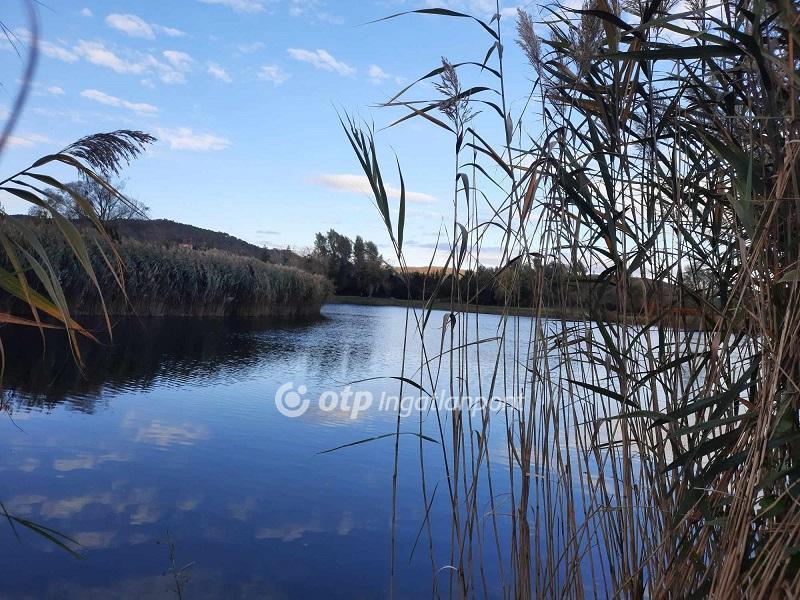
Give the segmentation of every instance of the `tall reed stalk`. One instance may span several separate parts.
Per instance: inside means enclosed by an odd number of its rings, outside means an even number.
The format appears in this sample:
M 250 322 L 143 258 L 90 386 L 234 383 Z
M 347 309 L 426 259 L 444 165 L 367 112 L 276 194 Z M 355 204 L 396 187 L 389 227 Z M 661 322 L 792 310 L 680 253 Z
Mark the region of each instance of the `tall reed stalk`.
M 431 309 L 408 312 L 416 332 L 404 344 L 420 346 L 420 365 L 412 381 L 403 367 L 404 382 L 434 396 L 445 387 L 451 396 L 498 395 L 519 398 L 520 404 L 498 412 L 435 411 L 442 449 L 423 448 L 421 415 L 419 442 L 423 499 L 428 507 L 434 482 L 449 495 L 451 537 L 429 540 L 435 596 L 592 597 L 797 597 L 800 586 L 800 215 L 798 8 L 788 1 L 712 5 L 696 0 L 678 14 L 674 2 L 592 0 L 579 9 L 543 7 L 539 19 L 520 11 L 514 36 L 529 60 L 533 84 L 523 113 L 511 114 L 504 55 L 512 49 L 500 7 L 489 21 L 444 8 L 411 11 L 419 15 L 449 17 L 476 26 L 476 59 L 453 64 L 447 61 L 389 100 L 385 107 L 406 111 L 393 125 L 418 117 L 453 136 L 455 168 L 449 271 L 475 270 L 482 262 L 482 247 L 500 230 L 503 277 L 530 277 L 540 299 L 529 306 L 530 321 L 503 316 L 495 340 L 476 339 L 478 315 L 456 310 L 457 303 L 475 303 L 453 284 L 453 310 L 434 336 L 441 345 L 430 347 Z M 589 289 L 585 321 L 541 319 L 542 295 L 555 284 L 531 266 L 539 260 L 584 263 L 592 273 L 561 286 L 564 300 L 574 285 Z M 403 270 L 404 194 L 395 217 L 387 200 L 372 133 L 347 120 L 345 130 L 368 178 Z M 610 284 L 623 319 L 634 297 L 644 297 L 649 323 L 611 324 L 603 320 L 603 302 Z M 708 329 L 695 332 L 680 318 L 685 297 L 702 307 Z M 434 81 L 441 98 L 415 101 L 407 96 L 422 81 Z M 443 461 L 447 481 L 428 481 L 425 466 Z M 484 564 L 499 562 L 498 581 L 487 581 Z M 473 76 L 492 84 L 469 86 L 461 82 Z M 493 367 L 489 372 L 479 367 L 489 353 Z M 433 548 L 447 543 L 447 562 Z M 506 448 L 507 463 L 495 455 L 497 447 Z M 506 307 L 520 308 L 509 294 Z

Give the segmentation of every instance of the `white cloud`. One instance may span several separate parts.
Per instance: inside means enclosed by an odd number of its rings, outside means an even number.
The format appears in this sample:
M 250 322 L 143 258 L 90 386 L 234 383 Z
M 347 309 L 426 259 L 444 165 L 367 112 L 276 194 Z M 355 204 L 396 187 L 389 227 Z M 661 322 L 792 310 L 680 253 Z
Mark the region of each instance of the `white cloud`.
M 122 53 L 118 50 L 99 41 L 80 40 L 71 48 L 40 40 L 39 45 L 40 52 L 47 56 L 64 62 L 73 63 L 82 59 L 89 63 L 110 69 L 117 73 L 145 76 L 157 76 L 162 82 L 170 84 L 185 83 L 187 73 L 191 70 L 193 59 L 186 53 L 173 50 L 168 50 L 162 53 L 162 57 L 157 57 L 150 54 L 124 49 Z M 14 32 L 22 41 L 29 42 L 31 34 L 23 28 Z M 13 47 L 0 36 L 0 49 L 13 49 Z
M 61 87 L 57 86 L 51 86 L 46 89 L 46 91 L 50 94 L 56 96 L 64 95 L 66 93 L 65 92 Z
M 145 70 L 145 65 L 140 62 L 134 62 L 128 61 L 116 55 L 115 52 L 108 48 L 102 42 L 92 42 L 81 40 L 75 47 L 75 52 L 89 62 L 96 65 L 112 69 L 114 71 L 121 74 L 142 74 Z
M 132 37 L 151 39 L 155 39 L 155 34 L 152 26 L 136 15 L 130 14 L 111 14 L 106 17 L 105 21 L 107 25 Z
M 54 144 L 53 140 L 43 135 L 33 133 L 31 134 L 23 134 L 10 136 L 7 141 L 9 147 L 33 147 L 42 144 Z
M 89 18 L 93 16 L 93 12 L 88 8 L 83 8 L 80 12 L 80 13 L 83 17 L 87 17 Z
M 188 54 L 184 52 L 171 50 L 163 51 L 163 55 L 172 66 L 177 69 L 183 71 L 190 69 L 193 61 L 192 57 Z
M 289 74 L 285 73 L 278 65 L 263 65 L 258 74 L 259 79 L 272 82 L 275 86 L 282 84 L 289 78 Z
M 300 16 L 306 13 L 311 7 L 316 5 L 316 0 L 290 0 L 290 4 L 289 11 L 291 16 Z
M 175 28 L 154 24 L 153 23 L 153 28 L 161 33 L 170 37 L 183 37 L 187 35 L 184 31 Z
M 138 16 L 131 14 L 109 14 L 105 20 L 107 25 L 124 33 L 132 37 L 151 39 L 156 38 L 156 32 L 163 34 L 170 37 L 181 37 L 186 35 L 186 33 L 178 29 L 161 25 L 154 23 L 148 23 Z
M 147 115 L 159 112 L 158 108 L 150 104 L 144 103 L 133 103 L 105 93 L 95 89 L 89 89 L 81 92 L 81 96 L 96 102 L 109 106 L 128 109 L 141 115 Z
M 444 2 L 428 3 L 438 7 L 447 8 L 464 12 L 475 15 L 482 18 L 487 18 L 496 13 L 496 0 L 447 0 Z
M 168 84 L 185 83 L 186 79 L 185 74 L 190 71 L 194 60 L 190 55 L 184 52 L 171 50 L 167 50 L 161 54 L 168 62 L 163 64 L 152 57 L 149 57 L 150 62 L 159 74 L 161 81 Z
M 325 50 L 321 49 L 314 51 L 296 48 L 290 48 L 286 51 L 294 59 L 311 64 L 316 68 L 337 73 L 344 76 L 351 76 L 356 73 L 356 69 L 336 59 Z
M 196 133 L 192 129 L 185 127 L 170 129 L 158 129 L 158 137 L 169 144 L 170 148 L 174 150 L 207 151 L 223 150 L 231 147 L 231 142 L 227 139 L 207 133 Z
M 260 41 L 244 44 L 239 44 L 237 47 L 238 51 L 245 54 L 249 54 L 254 53 L 264 48 L 265 48 L 265 44 Z
M 372 189 L 366 176 L 351 174 L 324 174 L 314 177 L 311 181 L 313 184 L 343 192 L 363 193 L 371 197 L 373 196 Z M 406 200 L 410 202 L 429 203 L 436 202 L 436 197 L 425 193 L 410 191 L 406 188 Z M 400 188 L 388 185 L 385 188 L 388 196 L 396 199 L 400 198 Z
M 101 42 L 92 42 L 80 40 L 74 49 L 76 54 L 92 64 L 108 68 L 120 74 L 149 75 L 156 74 L 162 82 L 170 84 L 185 83 L 186 79 L 185 74 L 191 70 L 192 58 L 187 53 L 171 50 L 166 51 L 161 54 L 166 59 L 166 63 L 149 54 L 135 53 L 128 52 L 126 59 L 120 56 Z
M 368 70 L 368 74 L 371 82 L 375 84 L 381 84 L 382 82 L 390 77 L 382 68 L 375 64 L 369 66 Z
M 217 63 L 212 62 L 207 62 L 207 72 L 217 79 L 224 82 L 229 83 L 233 80 L 232 79 L 225 69 Z
M 504 18 L 516 19 L 518 12 L 518 10 L 522 8 L 521 6 L 513 6 L 509 7 L 501 8 L 500 15 Z
M 78 61 L 79 58 L 75 52 L 61 45 L 39 39 L 38 42 L 38 48 L 41 54 L 60 61 L 71 63 Z M 27 44 L 31 43 L 32 37 L 31 32 L 24 28 L 16 28 L 11 36 L 5 36 L 0 34 L 0 48 L 7 50 L 17 50 L 17 46 L 10 39 L 17 38 Z
M 264 4 L 259 0 L 198 0 L 201 2 L 207 4 L 227 6 L 237 12 L 248 13 L 256 13 L 264 10 Z
M 309 17 L 316 20 L 334 24 L 340 24 L 345 21 L 341 16 L 323 11 L 321 6 L 322 2 L 319 0 L 290 0 L 289 5 L 289 14 L 294 17 Z
M 39 40 L 39 50 L 46 56 L 64 62 L 73 63 L 77 61 L 78 57 L 75 53 L 64 47 L 43 40 Z

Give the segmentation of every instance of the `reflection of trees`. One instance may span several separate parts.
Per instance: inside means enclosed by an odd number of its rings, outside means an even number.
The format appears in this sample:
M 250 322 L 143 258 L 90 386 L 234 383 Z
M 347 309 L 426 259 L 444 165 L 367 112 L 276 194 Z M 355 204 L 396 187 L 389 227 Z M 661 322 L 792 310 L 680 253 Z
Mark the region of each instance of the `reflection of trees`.
M 337 306 L 335 316 L 319 331 L 320 335 L 309 336 L 305 342 L 308 346 L 308 352 L 305 363 L 306 374 L 309 380 L 313 379 L 330 386 L 378 373 L 382 375 L 397 368 L 398 362 L 386 363 L 387 352 L 399 360 L 388 348 L 402 337 L 405 313 L 403 308 L 385 307 L 363 310 L 363 306 L 352 312 L 347 308 Z M 373 359 L 380 364 L 372 365 Z
M 52 408 L 63 401 L 78 410 L 93 413 L 103 391 L 147 389 L 160 379 L 167 380 L 172 384 L 195 383 L 235 374 L 256 365 L 267 357 L 291 351 L 291 342 L 309 323 L 250 319 L 246 320 L 173 318 L 155 319 L 123 319 L 115 324 L 113 344 L 105 339 L 99 344 L 85 341 L 80 344 L 85 367 L 82 371 L 77 367 L 62 334 L 53 331 L 46 334 L 44 348 L 38 330 L 6 328 L 1 333 L 7 351 L 3 381 L 4 395 L 7 401 L 22 407 Z M 276 329 L 286 331 L 287 335 L 263 336 L 256 333 Z

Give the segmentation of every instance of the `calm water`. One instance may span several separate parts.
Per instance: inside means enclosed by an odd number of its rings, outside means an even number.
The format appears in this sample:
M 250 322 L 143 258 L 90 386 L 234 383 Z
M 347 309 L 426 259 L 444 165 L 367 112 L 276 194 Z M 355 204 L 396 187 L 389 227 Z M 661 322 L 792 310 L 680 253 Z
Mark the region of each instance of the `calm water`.
M 305 384 L 310 397 L 365 377 L 399 374 L 406 312 L 400 308 L 333 305 L 324 308 L 324 320 L 302 324 L 177 320 L 159 320 L 118 326 L 114 346 L 87 346 L 85 373 L 77 373 L 60 339 L 51 340 L 43 357 L 38 337 L 2 337 L 7 348 L 6 399 L 12 414 L 0 414 L 0 499 L 11 512 L 68 534 L 83 545 L 84 560 L 78 560 L 23 530 L 21 544 L 4 522 L 0 527 L 0 552 L 3 558 L 0 598 L 174 597 L 166 540 L 172 540 L 177 567 L 190 564 L 184 598 L 225 597 L 384 597 L 388 594 L 392 481 L 394 439 L 383 439 L 324 454 L 320 451 L 394 431 L 395 413 L 369 409 L 353 419 L 341 411 L 325 412 L 313 408 L 299 418 L 286 418 L 275 409 L 274 394 L 283 383 Z M 398 597 L 431 596 L 434 577 L 425 535 L 411 557 L 424 514 L 419 469 L 419 439 L 401 437 L 398 506 Z M 448 563 L 447 550 L 450 532 L 444 488 L 447 482 L 439 461 L 428 460 L 427 488 L 442 487 L 432 508 L 436 568 Z M 476 337 L 495 336 L 499 318 L 482 315 Z M 397 381 L 373 381 L 354 386 L 360 390 L 397 392 Z M 496 469 L 508 468 L 502 447 L 492 454 Z M 402 431 L 417 431 L 417 413 L 403 421 Z M 425 430 L 437 437 L 433 415 L 426 415 Z M 486 558 L 487 579 L 492 582 L 497 564 Z M 426 452 L 440 452 L 439 446 L 425 441 Z M 431 326 L 437 347 L 441 325 Z M 435 313 L 431 320 L 441 323 L 444 313 Z

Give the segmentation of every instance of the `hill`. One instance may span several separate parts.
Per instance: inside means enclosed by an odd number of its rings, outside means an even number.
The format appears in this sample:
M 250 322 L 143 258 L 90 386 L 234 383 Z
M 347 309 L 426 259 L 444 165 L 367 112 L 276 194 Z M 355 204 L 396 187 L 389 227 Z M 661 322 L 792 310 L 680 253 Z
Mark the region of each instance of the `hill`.
M 290 266 L 314 273 L 321 273 L 318 263 L 287 249 L 260 247 L 224 232 L 216 231 L 165 219 L 118 219 L 107 225 L 108 229 L 112 236 L 120 240 L 134 240 L 169 247 L 191 248 L 197 250 L 217 250 L 236 255 L 254 258 L 270 264 Z M 25 215 L 12 215 L 14 219 L 33 220 L 36 218 Z

